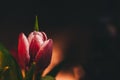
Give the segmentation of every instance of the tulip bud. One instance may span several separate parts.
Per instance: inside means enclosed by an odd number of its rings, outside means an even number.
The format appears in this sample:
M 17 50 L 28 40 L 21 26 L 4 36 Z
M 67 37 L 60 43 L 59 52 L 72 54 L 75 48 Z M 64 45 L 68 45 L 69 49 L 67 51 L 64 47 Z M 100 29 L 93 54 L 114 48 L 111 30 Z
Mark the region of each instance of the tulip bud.
M 23 69 L 25 69 L 29 62 L 30 57 L 29 54 L 29 44 L 27 39 L 25 35 L 23 34 L 25 33 L 21 33 L 19 36 L 18 45 L 18 56 L 20 67 Z
M 47 39 L 46 34 L 43 32 L 39 32 L 35 31 L 33 32 L 29 35 L 28 40 L 30 45 L 29 50 L 31 58 L 30 57 L 31 61 L 32 62 L 33 62 L 37 53 L 44 41 L 45 40 Z

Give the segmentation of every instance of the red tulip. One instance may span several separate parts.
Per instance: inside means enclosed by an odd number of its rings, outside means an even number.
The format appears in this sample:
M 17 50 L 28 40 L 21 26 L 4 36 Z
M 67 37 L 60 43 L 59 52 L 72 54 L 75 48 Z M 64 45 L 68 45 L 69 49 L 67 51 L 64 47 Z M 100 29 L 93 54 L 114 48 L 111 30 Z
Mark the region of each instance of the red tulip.
M 48 39 L 47 41 L 47 37 L 45 33 L 43 32 L 34 31 L 33 33 L 32 31 L 28 37 L 28 40 L 27 37 L 23 34 L 25 33 L 21 33 L 19 37 L 18 46 L 18 55 L 20 67 L 24 69 L 29 65 L 27 64 L 31 64 L 33 62 L 37 63 L 36 64 L 37 69 L 38 67 L 42 69 L 46 68 L 49 64 L 51 59 L 52 53 L 52 48 L 53 44 L 52 39 Z
M 35 57 L 42 44 L 43 44 L 45 40 L 47 40 L 46 34 L 44 32 L 40 32 L 34 31 L 33 33 L 32 31 L 28 37 L 28 39 L 30 46 L 29 48 L 31 59 L 36 59 L 35 58 Z M 43 35 L 43 33 L 44 33 L 44 34 Z M 33 61 L 34 60 L 32 60 L 32 61 Z

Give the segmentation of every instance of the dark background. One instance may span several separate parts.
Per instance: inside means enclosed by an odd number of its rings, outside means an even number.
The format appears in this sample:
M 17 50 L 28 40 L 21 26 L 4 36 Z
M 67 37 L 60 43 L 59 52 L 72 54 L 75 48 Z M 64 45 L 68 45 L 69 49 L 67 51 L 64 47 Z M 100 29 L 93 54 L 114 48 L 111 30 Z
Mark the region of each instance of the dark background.
M 49 35 L 47 36 L 53 37 L 59 33 L 64 32 L 64 34 L 69 35 L 69 39 L 71 42 L 69 43 L 69 47 L 67 47 L 66 52 L 67 53 L 66 62 L 70 63 L 81 64 L 83 65 L 86 73 L 85 79 L 88 80 L 114 80 L 119 78 L 119 74 L 120 70 L 119 68 L 120 60 L 120 49 L 119 51 L 120 45 L 119 46 L 120 40 L 119 36 L 120 26 L 120 4 L 119 0 L 85 0 L 77 1 L 71 0 L 59 1 L 55 0 L 51 1 L 51 0 L 47 1 L 27 0 L 4 0 L 0 2 L 0 42 L 2 42 L 9 49 L 11 49 L 11 45 L 13 46 L 17 45 L 17 39 L 20 32 L 23 32 L 27 34 L 33 30 L 34 25 L 35 15 L 38 15 L 39 21 L 40 30 L 44 31 Z M 106 27 L 107 27 L 107 24 L 113 25 L 115 27 L 116 31 L 116 36 L 111 36 L 109 32 Z

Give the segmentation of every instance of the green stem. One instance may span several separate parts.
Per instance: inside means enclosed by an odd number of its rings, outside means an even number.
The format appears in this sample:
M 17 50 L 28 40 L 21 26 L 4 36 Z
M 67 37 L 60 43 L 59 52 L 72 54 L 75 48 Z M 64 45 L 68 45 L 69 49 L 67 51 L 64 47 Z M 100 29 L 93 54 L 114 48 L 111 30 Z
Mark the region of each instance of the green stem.
M 35 63 L 32 63 L 32 64 L 29 71 L 28 71 L 24 80 L 35 80 L 33 79 L 34 75 L 35 65 Z

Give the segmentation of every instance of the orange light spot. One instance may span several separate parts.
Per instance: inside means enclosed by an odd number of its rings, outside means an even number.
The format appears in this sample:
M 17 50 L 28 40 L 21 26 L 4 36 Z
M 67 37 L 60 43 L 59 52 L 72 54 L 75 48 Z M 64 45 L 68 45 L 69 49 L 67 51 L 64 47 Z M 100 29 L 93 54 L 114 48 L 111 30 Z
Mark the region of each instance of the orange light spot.
M 57 73 L 56 80 L 79 80 L 83 77 L 85 73 L 82 67 L 80 66 L 75 66 L 70 69 L 66 70 L 61 70 L 58 74 Z
M 23 70 L 21 70 L 23 78 L 25 78 L 25 70 L 21 69 Z

